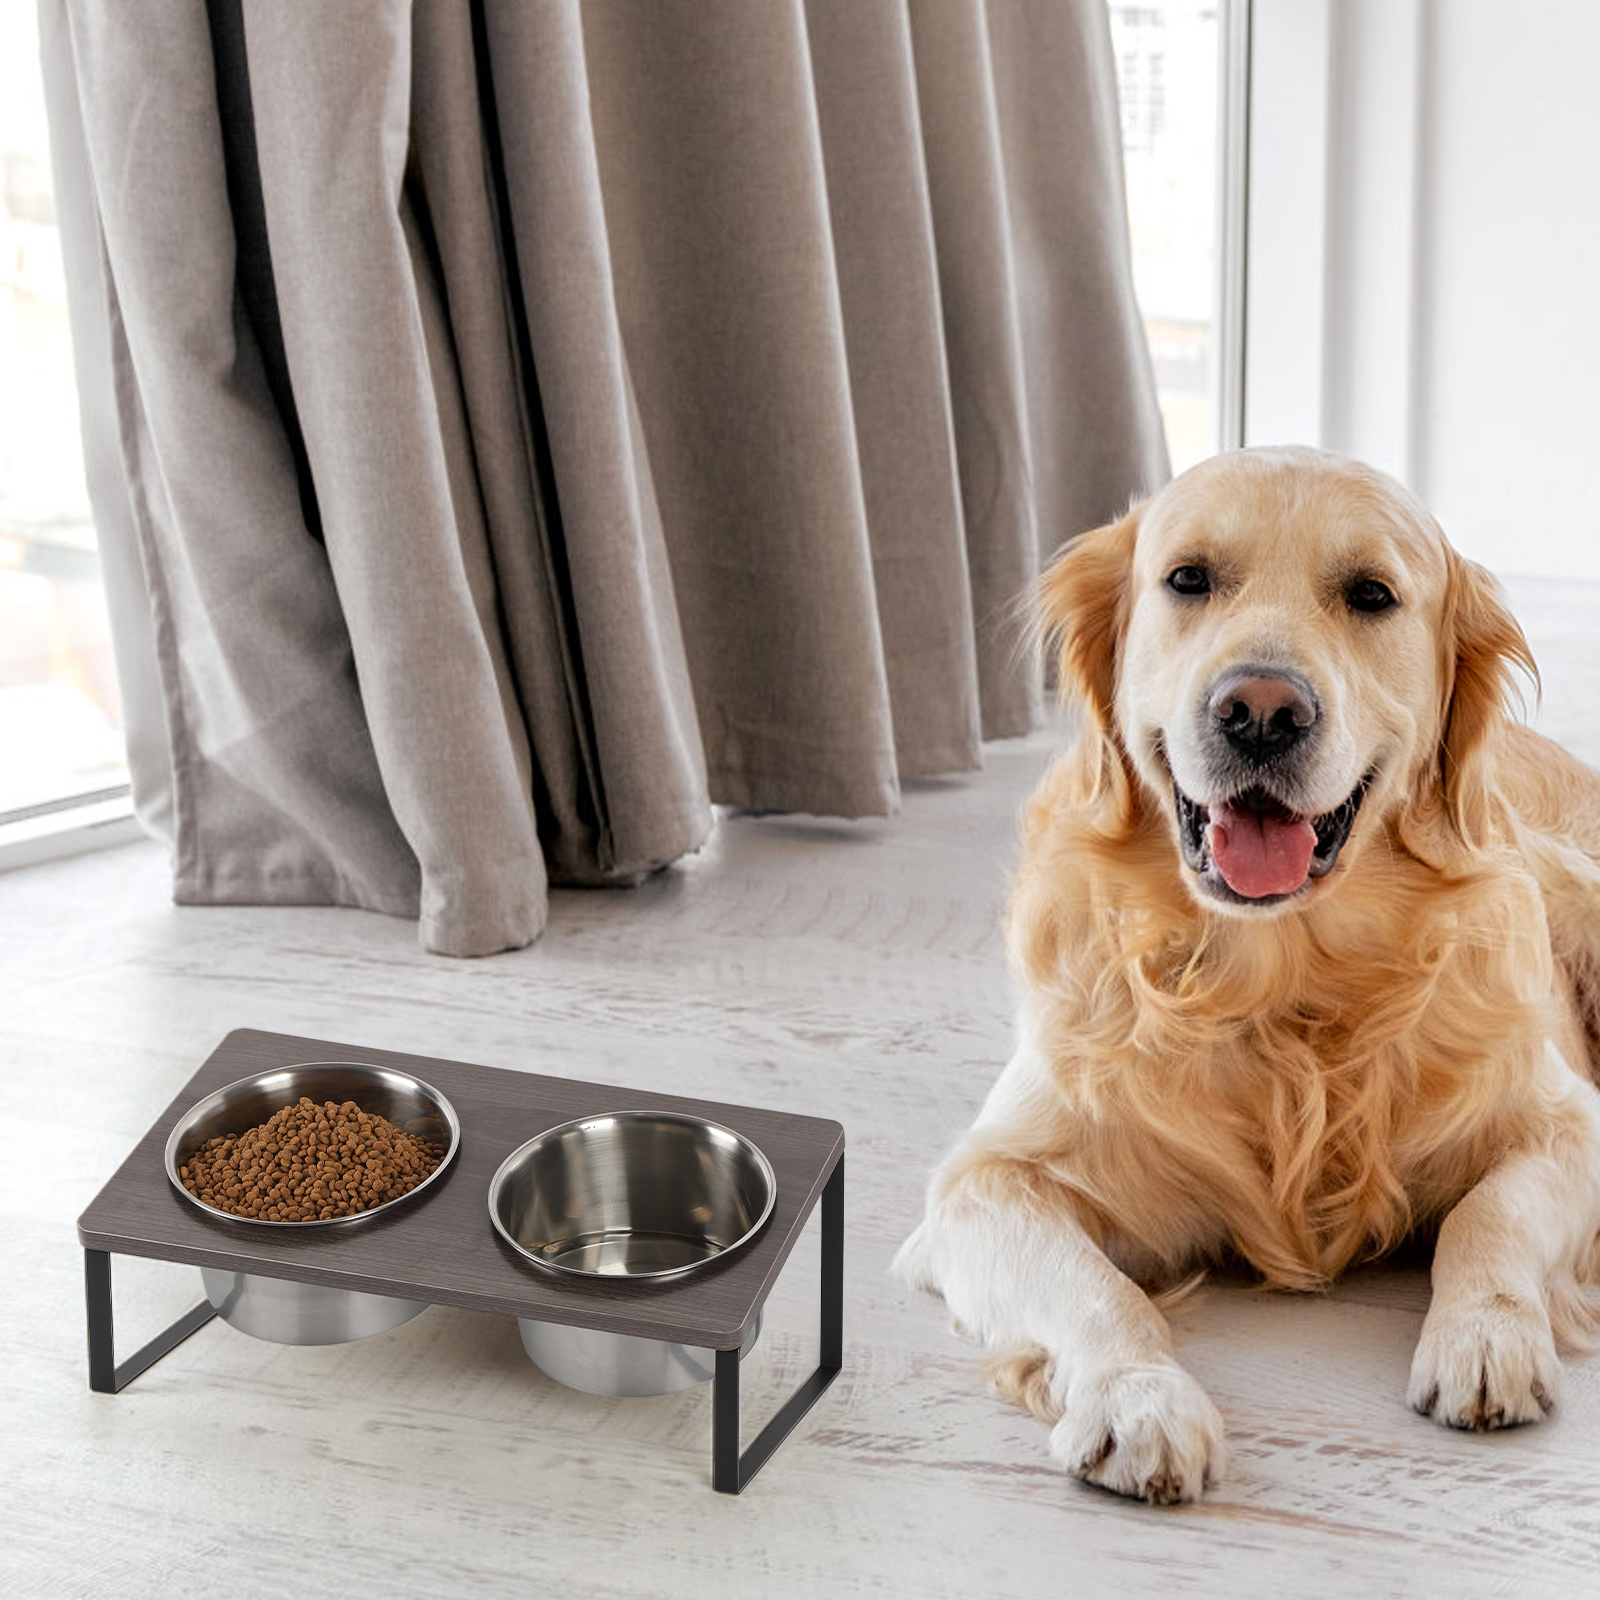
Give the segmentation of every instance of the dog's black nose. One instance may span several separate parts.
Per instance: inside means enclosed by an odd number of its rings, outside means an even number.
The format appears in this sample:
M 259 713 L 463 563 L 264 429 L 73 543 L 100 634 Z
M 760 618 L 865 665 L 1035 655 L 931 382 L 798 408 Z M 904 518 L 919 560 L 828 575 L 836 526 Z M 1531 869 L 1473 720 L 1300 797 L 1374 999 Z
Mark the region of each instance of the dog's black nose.
M 1248 667 L 1228 673 L 1215 685 L 1209 700 L 1210 712 L 1234 752 L 1247 759 L 1262 762 L 1284 753 L 1301 741 L 1315 725 L 1318 714 L 1317 698 L 1310 685 L 1297 675 L 1274 669 Z

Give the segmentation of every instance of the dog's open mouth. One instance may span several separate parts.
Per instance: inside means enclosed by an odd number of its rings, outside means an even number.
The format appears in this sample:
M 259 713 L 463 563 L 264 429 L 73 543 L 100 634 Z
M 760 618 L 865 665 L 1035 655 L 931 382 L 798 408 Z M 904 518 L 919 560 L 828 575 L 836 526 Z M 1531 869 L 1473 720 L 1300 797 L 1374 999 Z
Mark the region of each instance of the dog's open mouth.
M 1263 789 L 1250 789 L 1229 800 L 1206 806 L 1189 798 L 1174 784 L 1179 835 L 1184 860 L 1210 892 L 1221 899 L 1267 905 L 1297 893 L 1332 869 L 1347 839 L 1373 775 L 1368 773 L 1339 807 L 1316 817 L 1292 811 Z

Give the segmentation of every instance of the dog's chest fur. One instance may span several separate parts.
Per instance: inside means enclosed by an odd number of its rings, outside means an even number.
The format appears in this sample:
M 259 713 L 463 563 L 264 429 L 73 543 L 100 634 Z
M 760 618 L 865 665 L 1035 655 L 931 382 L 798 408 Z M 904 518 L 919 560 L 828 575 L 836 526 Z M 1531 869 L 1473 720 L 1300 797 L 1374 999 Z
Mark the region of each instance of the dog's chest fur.
M 1530 884 L 1460 885 L 1444 913 L 1435 888 L 1424 917 L 1399 869 L 1387 904 L 1354 919 L 1283 919 L 1274 925 L 1212 925 L 1200 941 L 1171 928 L 1161 938 L 1132 918 L 1087 917 L 1064 944 L 1084 979 L 1062 970 L 1029 986 L 1042 1049 L 1059 1097 L 1060 1119 L 1045 1137 L 1058 1154 L 1051 1163 L 1103 1219 L 1106 1242 L 1146 1274 L 1167 1277 L 1208 1258 L 1239 1254 L 1273 1284 L 1302 1288 L 1324 1283 L 1352 1261 L 1380 1253 L 1449 1209 L 1523 1130 L 1527 1086 L 1548 1027 L 1548 981 L 1529 984 L 1527 952 L 1512 949 L 1511 928 L 1525 924 Z

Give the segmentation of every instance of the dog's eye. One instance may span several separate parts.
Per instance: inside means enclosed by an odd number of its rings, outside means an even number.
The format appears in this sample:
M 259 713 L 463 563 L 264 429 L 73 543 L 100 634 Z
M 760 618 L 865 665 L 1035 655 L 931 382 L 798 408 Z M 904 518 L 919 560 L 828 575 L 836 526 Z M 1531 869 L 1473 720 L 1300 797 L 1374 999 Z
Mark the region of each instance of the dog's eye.
M 1197 565 L 1184 565 L 1176 568 L 1167 577 L 1167 586 L 1176 594 L 1187 597 L 1207 595 L 1211 589 L 1210 575 L 1205 567 Z
M 1360 579 L 1350 585 L 1346 592 L 1347 605 L 1353 610 L 1368 613 L 1385 611 L 1398 603 L 1395 595 L 1386 585 L 1374 579 Z

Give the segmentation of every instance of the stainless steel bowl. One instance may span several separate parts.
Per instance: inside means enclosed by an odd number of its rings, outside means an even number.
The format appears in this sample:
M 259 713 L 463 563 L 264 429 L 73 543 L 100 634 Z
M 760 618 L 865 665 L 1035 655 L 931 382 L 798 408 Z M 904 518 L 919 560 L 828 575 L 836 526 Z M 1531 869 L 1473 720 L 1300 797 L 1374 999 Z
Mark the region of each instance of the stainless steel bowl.
M 177 1193 L 209 1218 L 245 1228 L 325 1229 L 357 1226 L 418 1198 L 446 1172 L 460 1145 L 460 1124 L 452 1106 L 436 1089 L 414 1076 L 391 1068 L 356 1062 L 316 1062 L 297 1064 L 259 1073 L 224 1087 L 192 1107 L 175 1125 L 164 1148 L 167 1174 Z M 205 1204 L 184 1188 L 178 1170 L 210 1138 L 244 1133 L 305 1095 L 317 1103 L 353 1101 L 362 1111 L 379 1114 L 407 1132 L 446 1146 L 442 1161 L 420 1185 L 394 1201 L 351 1216 L 320 1221 L 288 1222 L 235 1216 Z M 205 1267 L 202 1277 L 207 1298 L 229 1324 L 260 1339 L 293 1344 L 325 1344 L 359 1339 L 397 1326 L 426 1310 L 428 1302 L 393 1298 Z
M 688 1114 L 651 1111 L 625 1111 L 575 1120 L 543 1132 L 508 1155 L 489 1186 L 489 1212 L 494 1226 L 506 1242 L 541 1269 L 578 1278 L 625 1277 L 648 1281 L 681 1277 L 746 1244 L 765 1225 L 776 1199 L 776 1181 L 769 1161 L 751 1141 L 724 1126 Z M 639 1395 L 669 1393 L 711 1378 L 715 1352 L 698 1347 L 559 1325 L 518 1318 L 525 1349 L 542 1370 L 563 1383 L 598 1394 Z M 740 1354 L 755 1344 L 759 1321 Z
M 408 1300 L 212 1268 L 200 1268 L 205 1294 L 223 1320 L 254 1337 L 278 1343 L 309 1345 L 349 1342 L 387 1331 L 412 1319 L 428 1308 L 429 1302 Z
M 641 1397 L 672 1393 L 709 1381 L 715 1373 L 715 1351 L 705 1347 L 602 1332 L 524 1318 L 517 1319 L 524 1349 L 546 1375 L 569 1387 L 597 1395 Z M 761 1314 L 740 1349 L 741 1360 L 753 1348 L 761 1333 Z

